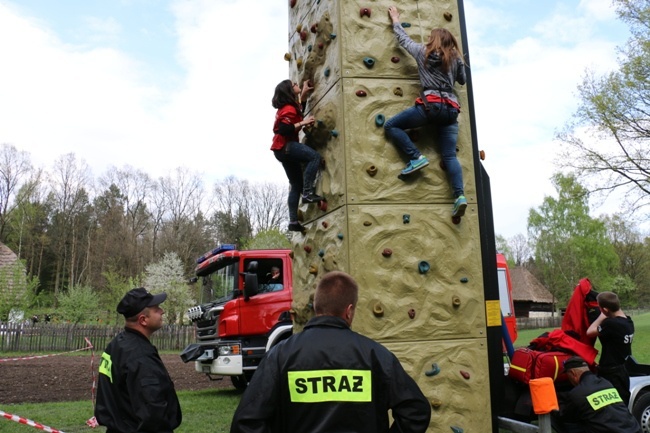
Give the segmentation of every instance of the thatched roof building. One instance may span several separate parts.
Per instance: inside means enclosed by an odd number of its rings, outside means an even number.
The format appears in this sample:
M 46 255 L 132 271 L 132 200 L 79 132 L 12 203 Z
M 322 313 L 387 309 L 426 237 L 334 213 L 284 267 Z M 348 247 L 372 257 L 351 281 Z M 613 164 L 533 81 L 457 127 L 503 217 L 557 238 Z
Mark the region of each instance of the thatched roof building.
M 510 270 L 512 285 L 512 294 L 516 317 L 530 317 L 532 312 L 552 312 L 555 301 L 550 291 L 544 286 L 539 281 L 530 271 L 523 267 L 517 266 Z

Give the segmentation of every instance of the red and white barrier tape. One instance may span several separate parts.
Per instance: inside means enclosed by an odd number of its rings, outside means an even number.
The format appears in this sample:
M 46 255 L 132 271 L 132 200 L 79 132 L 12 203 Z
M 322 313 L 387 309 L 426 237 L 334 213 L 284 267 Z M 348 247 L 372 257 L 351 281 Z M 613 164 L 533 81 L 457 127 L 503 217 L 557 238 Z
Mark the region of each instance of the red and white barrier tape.
M 44 358 L 62 355 L 64 354 L 71 353 L 88 350 L 94 348 L 86 338 L 89 345 L 87 347 L 67 352 L 52 354 L 35 356 L 16 358 L 0 358 L 0 362 L 19 361 L 24 360 L 28 360 Z
M 22 424 L 28 425 L 42 430 L 49 433 L 66 433 L 64 432 L 50 427 L 19 416 L 10 414 L 0 410 L 0 416 L 12 421 Z
M 89 339 L 85 337 L 85 340 L 90 347 L 91 345 L 91 371 L 92 379 L 91 396 L 93 408 L 93 413 L 94 413 L 96 398 L 96 373 L 94 365 L 94 349 Z M 86 425 L 92 428 L 97 428 L 99 425 L 95 417 L 95 415 L 86 421 Z

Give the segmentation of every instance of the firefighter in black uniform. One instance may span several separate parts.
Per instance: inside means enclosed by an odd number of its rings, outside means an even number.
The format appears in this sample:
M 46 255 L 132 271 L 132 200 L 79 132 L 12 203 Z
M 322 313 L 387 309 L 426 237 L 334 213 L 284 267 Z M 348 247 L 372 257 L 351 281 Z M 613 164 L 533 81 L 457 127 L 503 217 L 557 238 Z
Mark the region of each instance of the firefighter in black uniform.
M 128 292 L 118 305 L 117 312 L 125 316 L 125 329 L 110 342 L 102 356 L 99 368 L 99 375 L 95 416 L 99 424 L 107 427 L 106 433 L 170 433 L 180 425 L 182 418 L 181 409 L 173 383 L 156 349 L 148 339 L 154 332 L 162 327 L 162 316 L 165 312 L 158 306 L 167 298 L 165 293 L 152 295 L 143 288 L 137 288 Z
M 415 382 L 404 370 L 396 356 L 379 343 L 350 330 L 358 298 L 358 286 L 352 277 L 342 272 L 330 272 L 321 279 L 315 292 L 314 305 L 316 316 L 309 321 L 303 330 L 271 349 L 258 368 L 233 417 L 230 433 L 272 432 L 276 433 L 352 431 L 360 433 L 382 433 L 387 432 L 424 433 L 429 425 L 431 413 L 430 405 Z M 389 420 L 389 408 L 392 412 L 393 424 Z
M 635 328 L 631 317 L 627 316 L 620 307 L 620 300 L 614 292 L 602 292 L 597 295 L 597 299 L 601 314 L 590 326 L 585 333 L 590 337 L 599 337 L 602 349 L 598 367 L 598 375 L 612 383 L 625 403 L 628 404 L 630 399 L 630 378 L 625 366 L 626 359 L 632 354 L 631 349 Z
M 552 414 L 553 427 L 559 433 L 641 433 L 641 428 L 623 401 L 618 392 L 608 380 L 597 376 L 590 371 L 588 365 L 582 358 L 576 356 L 568 359 L 564 362 L 564 370 L 567 374 L 571 383 L 574 387 L 571 391 L 557 394 L 561 412 Z

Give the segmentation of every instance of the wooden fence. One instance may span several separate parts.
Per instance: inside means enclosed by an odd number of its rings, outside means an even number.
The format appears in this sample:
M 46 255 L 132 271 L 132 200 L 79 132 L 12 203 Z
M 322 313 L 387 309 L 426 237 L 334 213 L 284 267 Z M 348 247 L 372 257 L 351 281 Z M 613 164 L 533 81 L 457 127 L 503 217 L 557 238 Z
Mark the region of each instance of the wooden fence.
M 88 346 L 86 339 L 88 339 L 97 351 L 102 351 L 114 336 L 122 330 L 124 326 L 86 325 L 39 323 L 35 324 L 29 323 L 0 323 L 0 354 L 4 352 L 23 352 L 27 353 L 48 352 L 67 352 L 82 349 Z M 194 332 L 194 327 L 189 325 L 166 325 L 151 336 L 152 343 L 161 351 L 181 351 L 189 344 L 195 341 Z
M 522 330 L 532 329 L 549 328 L 560 328 L 562 319 L 562 317 L 558 315 L 554 316 L 543 317 L 521 318 L 516 318 L 517 329 Z

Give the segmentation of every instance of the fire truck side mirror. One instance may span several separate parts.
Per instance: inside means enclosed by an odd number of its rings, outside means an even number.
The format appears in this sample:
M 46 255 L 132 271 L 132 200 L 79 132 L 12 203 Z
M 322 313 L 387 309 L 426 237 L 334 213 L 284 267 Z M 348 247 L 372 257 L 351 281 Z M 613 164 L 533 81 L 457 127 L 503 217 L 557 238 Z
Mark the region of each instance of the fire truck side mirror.
M 246 272 L 244 276 L 245 281 L 244 282 L 244 294 L 245 300 L 247 300 L 258 293 L 258 278 L 256 273 L 250 273 Z
M 244 274 L 244 299 L 247 300 L 258 293 L 258 279 L 257 275 L 258 263 L 257 261 L 251 261 L 248 265 L 245 273 Z

